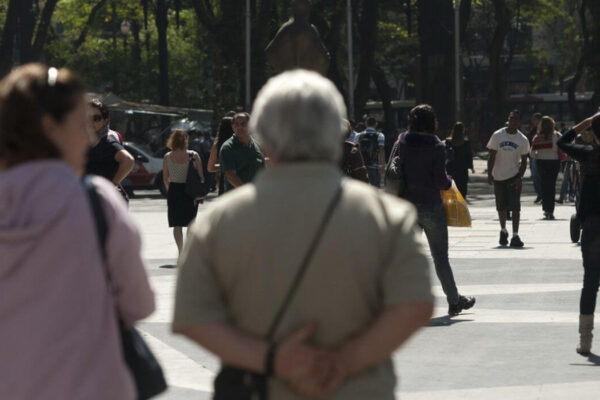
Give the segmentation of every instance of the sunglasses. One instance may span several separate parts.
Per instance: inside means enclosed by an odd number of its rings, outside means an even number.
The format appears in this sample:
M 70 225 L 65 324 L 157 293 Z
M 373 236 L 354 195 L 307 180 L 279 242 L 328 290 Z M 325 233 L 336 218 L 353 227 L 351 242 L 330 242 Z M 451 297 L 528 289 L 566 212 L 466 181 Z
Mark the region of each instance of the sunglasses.
M 91 116 L 90 119 L 94 122 L 99 122 L 103 119 L 101 115 L 96 114 L 96 115 Z

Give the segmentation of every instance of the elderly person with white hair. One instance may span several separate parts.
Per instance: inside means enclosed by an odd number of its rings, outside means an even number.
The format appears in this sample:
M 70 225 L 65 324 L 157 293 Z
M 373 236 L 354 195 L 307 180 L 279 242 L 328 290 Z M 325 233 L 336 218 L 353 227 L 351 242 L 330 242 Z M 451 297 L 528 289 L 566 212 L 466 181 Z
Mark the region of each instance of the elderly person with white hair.
M 338 166 L 345 126 L 342 121 L 346 112 L 342 97 L 330 81 L 313 72 L 295 70 L 272 78 L 260 92 L 254 106 L 250 126 L 272 163 L 271 167 L 259 173 L 253 182 L 225 195 L 197 218 L 180 258 L 173 329 L 217 355 L 224 365 L 215 383 L 215 399 L 243 398 L 256 389 L 263 400 L 267 391 L 271 398 L 280 400 L 320 397 L 335 399 L 394 399 L 396 379 L 390 355 L 431 317 L 432 305 L 428 263 L 415 227 L 417 213 L 409 203 L 382 193 L 363 183 L 344 178 Z M 242 373 L 251 377 L 243 391 L 238 386 Z

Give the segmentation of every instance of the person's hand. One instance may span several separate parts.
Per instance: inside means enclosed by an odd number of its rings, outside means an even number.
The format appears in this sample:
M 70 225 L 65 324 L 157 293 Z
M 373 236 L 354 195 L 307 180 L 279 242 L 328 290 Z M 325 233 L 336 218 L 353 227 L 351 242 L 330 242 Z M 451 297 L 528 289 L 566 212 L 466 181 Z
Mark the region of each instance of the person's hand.
M 475 169 L 473 169 L 475 168 L 471 169 L 472 174 L 475 174 Z
M 522 180 L 520 176 L 517 176 L 513 181 L 512 185 L 513 184 L 518 193 L 521 193 L 522 187 Z
M 488 174 L 488 183 L 489 185 L 493 185 L 493 176 L 490 174 Z
M 322 397 L 329 393 L 331 388 L 330 382 L 335 375 L 335 367 L 336 359 L 333 353 L 323 350 L 318 349 L 305 343 L 315 332 L 317 327 L 317 323 L 311 323 L 297 331 L 288 337 L 279 345 L 274 362 L 274 371 L 275 375 L 291 384 L 293 388 L 305 396 L 314 397 Z

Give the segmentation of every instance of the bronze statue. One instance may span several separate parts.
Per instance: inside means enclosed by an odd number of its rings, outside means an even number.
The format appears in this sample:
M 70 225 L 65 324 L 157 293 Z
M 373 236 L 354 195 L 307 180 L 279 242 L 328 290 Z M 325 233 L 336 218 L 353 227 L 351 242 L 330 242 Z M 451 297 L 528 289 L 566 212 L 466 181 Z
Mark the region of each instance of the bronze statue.
M 282 25 L 274 38 L 269 44 L 266 49 L 267 57 L 268 61 L 277 73 L 296 68 L 301 68 L 315 71 L 320 73 L 325 76 L 329 67 L 330 57 L 329 53 L 321 41 L 319 33 L 315 26 L 309 22 L 310 6 L 310 0 L 292 0 L 292 6 L 293 16 L 287 22 Z

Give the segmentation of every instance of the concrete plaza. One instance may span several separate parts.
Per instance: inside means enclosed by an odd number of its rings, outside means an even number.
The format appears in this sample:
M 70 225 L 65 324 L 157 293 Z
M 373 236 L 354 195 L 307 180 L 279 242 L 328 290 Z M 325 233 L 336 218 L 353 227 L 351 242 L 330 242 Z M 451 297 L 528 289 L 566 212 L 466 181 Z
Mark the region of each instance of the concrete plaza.
M 423 329 L 392 356 L 399 376 L 398 397 L 406 400 L 456 399 L 597 399 L 600 392 L 600 367 L 600 356 L 583 357 L 576 354 L 578 303 L 583 271 L 579 245 L 571 243 L 569 236 L 569 219 L 574 210 L 573 204 L 557 205 L 555 221 L 542 220 L 541 206 L 534 205 L 529 182 L 525 188 L 520 236 L 525 243 L 524 249 L 499 248 L 498 244 L 499 228 L 491 190 L 486 184 L 484 175 L 476 174 L 473 178 L 471 204 L 473 228 L 450 228 L 450 259 L 461 294 L 477 296 L 475 308 L 453 318 L 446 317 L 447 308 L 439 282 L 432 271 L 436 305 L 435 314 L 429 326 Z M 144 241 L 143 253 L 157 300 L 157 312 L 138 326 L 164 366 L 171 388 L 160 399 L 207 399 L 211 398 L 212 382 L 220 364 L 215 357 L 183 338 L 170 333 L 174 286 L 176 277 L 176 248 L 166 220 L 166 202 L 155 194 L 131 200 L 131 211 L 140 226 Z M 480 161 L 475 167 L 480 173 L 485 168 Z M 596 349 L 600 349 L 600 341 L 596 340 Z

